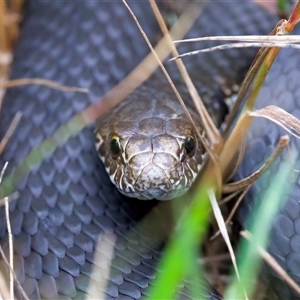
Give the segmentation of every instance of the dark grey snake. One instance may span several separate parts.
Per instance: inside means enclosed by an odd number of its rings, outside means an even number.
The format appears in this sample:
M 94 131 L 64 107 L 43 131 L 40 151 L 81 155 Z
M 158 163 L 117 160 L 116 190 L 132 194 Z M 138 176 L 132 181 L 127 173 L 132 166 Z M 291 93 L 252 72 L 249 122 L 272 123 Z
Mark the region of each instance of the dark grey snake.
M 190 187 L 196 178 L 204 162 L 205 152 L 195 133 L 192 123 L 188 120 L 179 102 L 174 100 L 174 93 L 169 84 L 157 75 L 153 77 L 135 91 L 99 120 L 96 129 L 96 147 L 110 177 L 112 182 L 117 186 L 118 190 L 126 196 L 146 200 L 152 199 L 167 200 L 184 194 Z M 196 123 L 199 130 L 203 135 L 203 127 L 198 120 L 195 110 L 190 107 L 190 113 Z M 225 111 L 224 105 L 216 103 L 214 108 L 210 109 L 212 115 L 218 116 L 216 109 Z M 189 95 L 185 88 L 183 92 L 182 99 L 188 99 Z
M 163 220 L 171 218 L 171 213 L 168 209 L 162 212 L 155 210 L 155 201 L 141 201 L 124 197 L 111 184 L 94 147 L 93 125 L 86 127 L 67 140 L 56 140 L 59 146 L 53 151 L 43 149 L 43 161 L 22 165 L 21 174 L 14 171 L 15 166 L 20 165 L 28 154 L 76 114 L 97 101 L 123 78 L 148 53 L 148 49 L 132 19 L 121 2 L 115 1 L 110 3 L 97 1 L 73 2 L 27 1 L 21 31 L 14 58 L 11 78 L 47 78 L 66 85 L 89 88 L 89 94 L 65 93 L 40 86 L 19 87 L 7 91 L 1 112 L 0 127 L 3 136 L 16 112 L 22 111 L 22 118 L 16 131 L 1 157 L 1 162 L 9 161 L 8 173 L 13 172 L 14 189 L 19 191 L 20 197 L 9 205 L 14 241 L 14 264 L 18 278 L 30 299 L 45 298 L 77 299 L 98 297 L 128 299 L 139 299 L 147 294 L 147 289 L 156 276 L 156 268 L 167 233 Z M 210 3 L 196 22 L 188 36 L 254 34 L 268 33 L 277 21 L 261 9 L 248 2 Z M 221 79 L 230 84 L 238 80 L 239 71 L 249 65 L 253 50 L 237 51 L 230 50 L 202 55 L 185 61 L 190 72 L 197 75 L 198 88 L 205 99 L 213 99 L 212 111 L 220 112 L 224 104 L 214 99 L 224 96 L 217 83 Z M 274 224 L 270 251 L 297 281 L 300 276 L 297 220 L 299 216 L 298 200 L 299 190 L 297 184 L 284 209 Z M 295 79 L 300 77 L 297 52 L 290 50 L 283 53 L 274 67 L 261 96 L 261 105 L 265 105 L 275 94 L 279 104 L 299 117 L 296 100 L 300 87 Z M 248 157 L 238 173 L 243 176 L 255 170 L 277 141 L 280 131 L 268 123 L 261 134 L 260 125 L 256 125 L 258 133 L 253 132 L 254 139 L 247 150 Z M 148 3 L 129 2 L 153 44 L 160 35 Z M 286 285 L 273 275 L 270 285 L 283 300 L 292 297 Z M 4 210 L 0 209 L 0 231 L 1 243 L 7 254 L 7 237 Z M 187 281 L 180 288 L 180 298 L 190 298 Z M 139 221 L 150 211 L 156 217 L 150 225 Z M 110 268 L 105 246 L 114 249 Z M 211 291 L 201 298 L 219 299 L 218 294 Z M 166 94 L 155 90 L 151 93 L 159 100 Z M 155 186 L 150 195 L 160 196 Z M 21 293 L 16 287 L 16 297 L 22 299 Z M 258 150 L 261 155 L 251 156 L 252 151 Z M 246 211 L 245 207 L 240 213 L 241 220 Z M 29 168 L 29 173 L 23 178 L 23 172 Z M 161 184 L 160 188 L 167 190 L 169 186 Z M 183 146 L 187 137 L 180 137 Z M 158 156 L 159 163 L 163 163 L 163 158 Z M 95 244 L 100 240 L 103 248 Z M 88 291 L 89 282 L 94 288 Z M 263 190 L 258 183 L 256 189 Z

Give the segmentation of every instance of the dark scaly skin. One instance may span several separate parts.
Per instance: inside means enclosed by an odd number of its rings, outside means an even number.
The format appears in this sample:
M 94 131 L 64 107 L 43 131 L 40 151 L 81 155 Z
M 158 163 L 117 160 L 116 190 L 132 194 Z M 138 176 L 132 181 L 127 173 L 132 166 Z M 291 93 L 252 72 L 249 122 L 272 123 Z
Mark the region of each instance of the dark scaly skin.
M 274 219 L 270 235 L 269 252 L 277 261 L 284 270 L 300 285 L 300 250 L 299 246 L 300 236 L 300 218 L 299 195 L 300 189 L 299 174 L 291 172 L 290 176 L 278 187 L 276 191 L 282 199 L 283 207 L 277 217 Z M 274 104 L 284 109 L 299 119 L 300 117 L 300 51 L 289 49 L 283 49 L 274 63 L 266 80 L 257 102 L 256 108 L 261 108 L 269 104 Z M 275 148 L 280 136 L 288 134 L 278 126 L 267 120 L 260 118 L 255 121 L 247 138 L 246 153 L 239 171 L 236 178 L 240 178 L 248 175 L 258 169 Z M 238 214 L 239 221 L 246 226 L 246 217 L 253 208 L 253 198 L 255 197 L 258 202 L 263 201 L 263 196 L 266 190 L 272 183 L 274 178 L 277 174 L 280 163 L 284 161 L 289 163 L 289 155 L 286 150 L 283 155 L 278 159 L 272 167 L 255 185 L 247 195 Z M 300 295 L 295 295 L 286 284 L 270 267 L 266 267 L 264 273 L 267 284 L 274 292 L 270 299 L 274 299 L 276 296 L 280 299 L 300 299 Z M 299 156 L 300 142 L 295 138 L 291 136 L 290 150 L 296 152 L 296 157 L 293 166 L 294 170 L 299 170 Z M 293 32 L 293 34 L 300 34 L 299 25 Z M 289 190 L 285 188 L 285 184 L 292 187 Z M 291 186 L 293 175 L 295 181 Z
M 20 198 L 10 204 L 12 230 L 14 235 L 15 269 L 20 282 L 30 299 L 43 298 L 90 298 L 95 295 L 86 294 L 92 266 L 96 266 L 97 274 L 91 281 L 99 288 L 106 260 L 107 252 L 95 247 L 99 238 L 105 246 L 112 244 L 111 238 L 116 238 L 112 263 L 108 277 L 108 286 L 104 289 L 106 298 L 138 299 L 147 294 L 147 287 L 156 274 L 156 265 L 161 253 L 161 243 L 166 240 L 165 224 L 161 221 L 166 218 L 167 204 L 162 213 L 154 209 L 155 218 L 150 225 L 145 223 L 136 230 L 134 226 L 155 204 L 126 199 L 116 191 L 110 182 L 94 148 L 93 126 L 89 126 L 60 146 L 29 173 L 27 177 L 16 188 L 20 194 Z M 51 79 L 70 86 L 89 87 L 90 94 L 64 93 L 39 86 L 30 86 L 15 88 L 8 91 L 5 97 L 0 117 L 1 137 L 5 133 L 15 113 L 21 109 L 23 116 L 18 127 L 1 158 L 2 165 L 6 161 L 10 162 L 8 173 L 47 137 L 51 136 L 60 125 L 65 123 L 75 114 L 96 101 L 123 78 L 147 54 L 148 49 L 124 6 L 118 2 L 56 2 L 29 1 L 26 5 L 20 37 L 17 45 L 11 74 L 11 78 L 36 77 Z M 190 36 L 228 34 L 268 33 L 276 22 L 256 6 L 230 3 L 211 5 L 198 20 Z M 202 94 L 217 96 L 221 92 L 213 83 L 218 73 L 218 79 L 225 78 L 230 83 L 238 80 L 238 71 L 249 64 L 254 51 L 250 50 L 212 53 L 186 60 L 189 70 L 196 68 Z M 130 3 L 153 43 L 158 35 L 157 27 L 147 3 Z M 7 253 L 7 240 L 4 210 L 0 209 L 0 228 L 1 244 Z M 179 291 L 182 298 L 189 298 L 189 293 L 185 286 Z M 217 293 L 208 292 L 207 299 L 218 299 Z M 95 263 L 94 254 L 101 256 Z M 20 293 L 16 290 L 16 297 L 21 298 Z

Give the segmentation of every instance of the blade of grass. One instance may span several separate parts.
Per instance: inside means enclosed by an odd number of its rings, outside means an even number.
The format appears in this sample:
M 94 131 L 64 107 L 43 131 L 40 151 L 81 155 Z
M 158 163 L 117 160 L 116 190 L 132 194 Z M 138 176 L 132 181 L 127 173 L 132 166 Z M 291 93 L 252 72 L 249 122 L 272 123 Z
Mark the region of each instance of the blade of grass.
M 0 298 L 1 300 L 6 299 L 10 299 L 10 296 L 9 291 L 6 285 L 6 282 L 2 273 L 0 271 Z
M 223 138 L 227 138 L 230 131 L 231 126 L 237 114 L 239 108 L 253 80 L 259 69 L 262 65 L 266 57 L 269 50 L 268 48 L 261 48 L 257 53 L 254 60 L 251 65 L 245 77 L 238 93 L 238 96 L 235 103 L 233 108 L 229 114 L 225 123 L 225 128 L 223 134 Z M 283 24 L 284 20 L 280 20 L 272 31 L 271 30 L 270 36 L 275 36 L 277 32 L 277 28 Z
M 287 194 L 291 187 L 291 183 L 288 183 L 286 179 L 291 171 L 291 165 L 282 163 L 279 167 L 279 169 L 272 183 L 267 190 L 265 194 L 261 197 L 260 201 L 251 214 L 250 219 L 250 230 L 253 235 L 253 243 L 242 241 L 238 253 L 238 265 L 239 267 L 241 280 L 239 282 L 235 277 L 226 291 L 225 299 L 239 299 L 243 297 L 243 288 L 245 288 L 250 299 L 255 287 L 255 280 L 251 280 L 257 277 L 259 269 L 261 258 L 255 249 L 256 245 L 261 245 L 264 249 L 267 244 L 269 231 L 270 231 L 272 222 L 275 216 L 284 203 L 283 195 Z M 278 187 L 281 187 L 280 194 L 278 191 Z M 293 152 L 293 159 L 297 156 Z
M 289 136 L 285 135 L 286 136 L 281 136 L 279 141 L 277 144 L 275 149 L 270 156 L 259 169 L 249 176 L 239 181 L 223 185 L 223 190 L 222 188 L 223 193 L 229 193 L 237 191 L 243 189 L 252 184 L 266 172 L 270 167 L 277 159 L 288 146 L 290 140 Z
M 21 112 L 17 112 L 14 117 L 8 129 L 5 134 L 5 135 L 2 139 L 0 143 L 0 155 L 3 151 L 3 150 L 7 144 L 9 140 L 13 134 L 21 118 Z
M 101 278 L 101 281 L 95 281 L 90 279 L 88 289 L 88 294 L 96 296 L 100 299 L 105 299 L 105 292 L 109 283 L 110 268 L 114 255 L 114 247 L 116 240 L 116 236 L 112 234 L 106 234 L 104 233 L 98 241 L 96 247 L 94 261 L 91 278 Z M 99 265 L 108 266 L 105 268 L 99 268 Z M 102 254 L 105 253 L 105 255 Z
M 14 265 L 13 262 L 13 238 L 11 228 L 10 218 L 9 211 L 9 206 L 8 201 L 9 200 L 5 199 L 5 209 L 7 228 L 9 244 L 9 264 L 12 270 Z M 13 274 L 10 270 L 9 274 L 10 290 L 10 296 L 13 300 L 14 298 L 14 279 Z M 3 167 L 0 176 L 0 187 L 8 165 L 8 162 L 6 162 Z
M 184 212 L 178 223 L 177 227 L 172 237 L 165 250 L 164 255 L 161 260 L 159 266 L 160 272 L 160 276 L 155 279 L 152 286 L 149 289 L 149 295 L 146 299 L 173 299 L 176 291 L 175 288 L 183 279 L 189 277 L 189 276 L 194 268 L 198 255 L 198 247 L 206 232 L 211 209 L 209 199 L 206 191 L 207 189 L 202 186 L 201 192 L 198 197 Z M 206 291 L 202 290 L 202 292 L 204 296 Z
M 231 162 L 245 134 L 249 129 L 252 123 L 252 118 L 250 117 L 249 110 L 252 110 L 255 104 L 258 95 L 260 91 L 268 73 L 272 65 L 280 50 L 280 48 L 271 48 L 269 49 L 261 49 L 262 56 L 260 57 L 264 58 L 260 66 L 256 62 L 260 59 L 258 58 L 254 64 L 259 68 L 254 80 L 252 88 L 247 98 L 239 119 L 233 131 L 229 137 L 226 141 L 222 150 L 220 154 L 220 158 L 222 173 L 226 170 L 226 166 Z M 279 23 L 276 28 L 276 32 L 285 32 L 288 25 L 290 21 Z M 251 76 L 249 71 L 247 75 Z M 292 30 L 293 26 L 288 29 Z M 250 82 L 246 83 L 250 85 Z M 293 24 L 295 27 L 295 22 Z
M 247 48 L 252 47 L 256 48 L 259 47 L 270 48 L 274 47 L 283 48 L 287 48 L 300 49 L 300 45 L 290 43 L 272 42 L 262 42 L 260 43 L 256 42 L 252 42 L 248 43 L 244 42 L 245 43 L 239 42 L 241 43 L 230 43 L 206 48 L 192 51 L 181 54 L 178 55 L 173 58 L 170 59 L 170 61 L 177 60 L 180 58 L 183 58 L 189 56 L 196 55 L 202 53 L 229 49 L 238 48 Z
M 3 53 L 7 51 L 8 51 L 7 42 L 7 38 L 6 33 L 4 20 L 6 19 L 6 6 L 5 1 L 0 1 L 0 54 L 1 52 Z
M 54 89 L 66 92 L 72 92 L 89 93 L 88 89 L 84 88 L 73 87 L 65 86 L 51 80 L 49 80 L 41 78 L 22 78 L 20 79 L 16 79 L 7 81 L 2 84 L 1 84 L 0 88 L 9 88 L 21 86 L 34 84 L 35 85 L 40 85 L 48 87 Z
M 1 246 L 0 244 L 0 253 L 6 265 L 9 269 L 10 271 L 13 275 L 16 282 L 21 293 L 25 300 L 29 300 L 29 299 L 21 285 L 18 279 L 16 274 L 12 268 L 9 263 Z M 7 299 L 11 299 L 9 296 L 8 298 L 4 298 Z
M 278 263 L 264 248 L 259 245 L 256 245 L 256 249 L 260 256 L 264 259 L 266 263 L 268 263 L 270 267 L 272 267 L 275 272 L 282 277 L 283 280 L 295 291 L 299 294 L 300 294 L 300 288 L 297 284 L 287 273 Z M 252 234 L 248 231 L 243 231 L 242 230 L 241 235 L 248 240 L 248 241 L 253 242 L 253 238 Z
M 214 36 L 195 38 L 186 39 L 178 40 L 173 41 L 174 44 L 183 43 L 195 42 L 206 41 L 234 41 L 253 42 L 259 42 L 274 43 L 278 42 L 287 43 L 300 42 L 300 37 L 296 35 L 297 36 L 291 36 L 285 37 L 287 36 L 266 35 L 246 35 L 242 36 Z
M 225 222 L 226 225 L 228 225 L 232 219 L 232 218 L 241 202 L 244 198 L 244 197 L 250 189 L 252 185 L 249 185 L 242 193 L 239 197 L 238 199 L 235 203 L 228 216 Z M 211 236 L 210 240 L 212 240 L 216 238 L 220 233 L 220 230 L 218 230 L 215 234 Z M 227 201 L 223 199 L 219 204 L 220 205 L 224 204 L 225 201 Z M 235 192 L 234 195 L 236 196 Z
M 240 280 L 240 276 L 236 261 L 235 255 L 232 247 L 225 223 L 219 206 L 213 190 L 209 188 L 208 193 L 210 200 L 214 213 L 216 219 L 221 233 L 229 251 L 234 268 L 235 273 L 238 280 L 239 282 Z M 245 299 L 249 299 L 245 290 L 244 288 L 244 295 Z
M 176 64 L 187 87 L 189 91 L 204 127 L 207 134 L 208 139 L 212 145 L 218 146 L 218 144 L 222 143 L 222 139 L 220 135 L 218 130 L 214 124 L 205 107 L 184 65 L 182 60 L 176 60 Z M 177 57 L 179 54 L 176 48 L 162 17 L 157 6 L 156 2 L 149 0 L 151 6 L 162 31 L 166 39 L 171 50 L 173 56 Z M 198 3 L 197 6 L 193 5 L 189 8 L 190 14 L 190 21 L 192 24 L 199 15 L 201 11 L 197 11 Z
M 167 248 L 164 256 L 161 262 L 161 266 L 164 271 L 164 275 L 157 279 L 156 288 L 151 289 L 150 298 L 154 299 L 159 297 L 166 298 L 172 298 L 175 292 L 174 288 L 188 273 L 188 263 L 184 264 L 180 261 L 180 255 L 184 250 L 182 249 L 182 245 L 186 245 L 185 249 L 190 249 L 192 241 L 198 236 L 198 243 L 201 240 L 199 236 L 203 237 L 203 231 L 201 236 L 200 233 L 203 230 L 207 227 L 208 217 L 210 210 L 210 206 L 205 191 L 209 188 L 215 186 L 213 177 L 215 178 L 214 173 L 215 171 L 213 167 L 208 166 L 208 175 L 202 177 L 210 179 L 204 186 L 203 182 L 198 189 L 198 198 L 191 206 L 190 213 L 179 224 L 183 223 L 182 228 L 175 233 L 173 238 Z M 239 138 L 237 139 L 235 134 L 231 136 L 227 144 L 228 149 L 223 149 L 220 156 L 222 162 L 223 172 L 232 160 L 232 156 L 227 160 L 224 156 L 222 159 L 222 155 L 227 157 L 229 152 L 233 156 L 232 145 L 236 143 L 235 150 L 240 146 L 240 141 L 244 135 L 244 128 L 249 128 L 253 118 L 246 113 L 240 119 L 238 124 L 235 128 L 235 132 L 238 132 Z M 194 206 L 198 207 L 200 201 L 203 210 L 197 210 Z M 196 230 L 198 234 L 193 237 L 191 236 L 191 232 L 195 232 Z M 192 261 L 193 256 L 190 251 L 190 256 L 188 260 Z M 201 214 L 204 210 L 206 214 L 205 219 Z M 168 280 L 168 286 L 165 285 Z M 198 200 L 200 196 L 201 201 Z
M 277 8 L 281 13 L 285 13 L 287 10 L 287 2 L 289 1 L 285 0 L 277 0 Z
M 201 134 L 190 114 L 185 105 L 184 102 L 179 93 L 170 76 L 164 66 L 161 60 L 153 47 L 134 14 L 125 0 L 121 0 L 132 16 L 137 26 L 142 34 L 156 61 L 159 66 L 163 72 L 176 96 L 176 97 L 181 105 L 187 117 L 193 126 L 195 130 L 197 136 L 199 140 L 212 159 L 214 159 L 214 154 L 208 147 L 203 136 Z M 165 40 L 168 40 L 167 36 Z
M 248 114 L 251 116 L 258 117 L 262 117 L 270 120 L 276 124 L 281 127 L 295 137 L 295 138 L 300 139 L 300 120 L 295 117 L 291 114 L 287 112 L 279 107 L 273 105 L 269 105 L 261 109 L 253 111 Z

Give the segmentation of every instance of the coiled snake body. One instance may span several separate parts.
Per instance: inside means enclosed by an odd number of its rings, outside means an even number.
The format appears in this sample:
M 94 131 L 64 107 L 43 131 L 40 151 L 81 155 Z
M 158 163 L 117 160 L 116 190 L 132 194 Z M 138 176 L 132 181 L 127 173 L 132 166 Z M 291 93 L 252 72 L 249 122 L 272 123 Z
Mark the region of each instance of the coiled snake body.
M 148 49 L 128 12 L 120 2 L 103 3 L 98 1 L 70 2 L 27 1 L 20 37 L 17 45 L 11 74 L 12 78 L 28 77 L 52 79 L 66 85 L 86 87 L 90 91 L 88 95 L 73 93 L 64 93 L 40 86 L 19 87 L 7 91 L 0 116 L 2 137 L 17 110 L 22 112 L 22 118 L 18 127 L 1 158 L 1 162 L 9 161 L 8 174 L 14 170 L 13 184 L 21 196 L 10 204 L 11 227 L 14 238 L 14 266 L 19 280 L 30 299 L 47 298 L 94 298 L 100 295 L 107 298 L 138 299 L 147 294 L 147 288 L 156 275 L 156 265 L 162 251 L 161 246 L 167 237 L 162 221 L 169 218 L 166 214 L 160 215 L 153 207 L 155 203 L 126 198 L 116 191 L 105 172 L 94 147 L 93 126 L 88 126 L 67 140 L 56 138 L 57 148 L 53 151 L 44 147 L 38 154 L 43 160 L 36 159 L 23 161 L 28 154 L 76 114 L 95 102 L 122 79 L 147 53 Z M 249 34 L 268 33 L 275 23 L 273 18 L 250 3 L 242 2 L 237 5 L 233 3 L 211 3 L 196 22 L 189 36 L 228 34 Z M 231 84 L 237 80 L 239 70 L 249 64 L 254 51 L 246 50 L 207 54 L 185 61 L 191 73 L 196 68 L 200 91 L 212 98 L 220 92 L 217 82 L 221 78 Z M 289 238 L 297 233 L 297 228 L 289 224 L 298 218 L 298 210 L 292 210 L 296 204 L 289 201 L 276 227 L 280 227 L 270 249 L 276 254 L 279 249 L 275 245 L 284 239 L 288 246 L 277 256 L 288 271 L 297 249 L 289 246 Z M 152 42 L 156 41 L 158 32 L 156 23 L 147 3 L 129 2 Z M 266 141 L 271 150 L 279 134 L 273 129 L 266 132 L 264 138 L 259 137 L 254 145 L 264 149 Z M 0 234 L 2 247 L 7 251 L 7 237 L 4 210 L 0 210 Z M 282 57 L 276 75 L 299 72 L 294 62 L 285 64 L 283 74 L 281 70 Z M 282 94 L 286 93 L 286 84 L 297 92 L 296 82 L 283 80 L 277 86 Z M 156 217 L 151 224 L 143 223 L 136 226 L 149 210 Z M 248 159 L 251 164 L 247 171 L 252 172 L 263 157 Z M 185 283 L 180 290 L 180 298 L 190 298 L 189 293 Z M 151 187 L 150 196 L 160 197 L 158 187 Z M 179 172 L 192 174 L 200 168 L 196 165 L 189 170 L 185 169 Z M 217 293 L 209 292 L 204 297 L 219 299 Z M 284 284 L 279 289 L 287 295 L 291 295 Z M 272 82 L 264 90 L 265 94 L 276 91 L 269 86 Z M 180 137 L 180 145 L 186 145 L 186 137 Z M 218 26 L 220 13 L 222 11 L 222 26 Z M 111 166 L 109 172 L 113 175 L 118 172 Z M 213 105 L 215 111 L 219 111 L 221 104 Z M 16 297 L 22 299 L 21 294 L 16 287 Z M 166 159 L 157 155 L 160 164 Z M 123 184 L 121 177 L 114 176 L 114 180 L 119 180 Z M 113 250 L 108 258 L 107 247 Z M 244 165 L 239 172 L 246 173 Z M 88 283 L 94 287 L 88 291 Z M 163 190 L 168 188 L 163 181 Z M 300 267 L 292 272 L 299 273 Z M 178 160 L 184 160 L 178 153 Z M 294 99 L 290 92 L 287 97 Z M 157 104 L 162 105 L 158 96 Z M 300 189 L 295 186 L 295 194 Z M 295 107 L 291 104 L 290 111 Z M 110 142 L 115 138 L 111 135 Z

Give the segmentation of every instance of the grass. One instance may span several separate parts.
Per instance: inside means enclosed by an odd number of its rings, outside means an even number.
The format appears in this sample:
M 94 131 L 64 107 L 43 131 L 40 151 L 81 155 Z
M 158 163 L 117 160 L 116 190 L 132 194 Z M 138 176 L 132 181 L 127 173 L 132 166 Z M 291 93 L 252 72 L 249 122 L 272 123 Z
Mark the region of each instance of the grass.
M 202 180 L 194 191 L 189 194 L 193 200 L 183 208 L 174 208 L 179 212 L 177 224 L 160 263 L 160 272 L 156 279 L 150 286 L 148 299 L 172 299 L 176 297 L 176 293 L 180 290 L 179 285 L 185 280 L 189 282 L 192 287 L 191 292 L 194 299 L 199 299 L 205 290 L 199 290 L 198 286 L 203 286 L 203 277 L 204 269 L 199 262 L 199 251 L 201 244 L 212 245 L 208 240 L 212 212 L 211 205 L 211 199 L 207 193 L 208 189 L 213 190 L 218 199 L 221 193 L 220 180 L 220 171 L 224 172 L 227 167 L 229 149 L 236 148 L 240 145 L 241 133 L 230 135 L 223 148 L 218 148 L 216 153 L 212 153 L 213 158 L 215 154 L 223 158 L 224 163 L 220 166 L 211 163 L 206 166 L 203 178 L 210 178 L 210 181 Z M 277 196 L 276 189 L 290 170 L 288 166 L 282 165 L 279 174 L 274 181 L 274 185 L 266 193 L 264 199 L 255 210 L 251 217 L 254 221 L 251 230 L 253 238 L 250 243 L 242 239 L 237 256 L 238 267 L 240 278 L 233 273 L 230 278 L 225 271 L 225 281 L 229 281 L 228 287 L 224 293 L 226 299 L 240 299 L 251 298 L 255 289 L 252 279 L 257 278 L 261 258 L 258 249 L 260 247 L 266 248 L 268 230 L 274 216 L 282 204 Z M 71 135 L 76 133 L 89 122 L 98 117 L 98 113 L 110 109 L 101 105 L 95 114 L 92 106 L 80 115 L 75 117 L 67 126 L 60 128 L 55 137 L 45 141 L 39 149 L 30 154 L 23 166 L 30 160 L 34 165 L 36 158 L 41 161 L 44 147 L 55 150 L 57 137 L 62 137 L 63 142 Z M 254 86 L 254 91 L 251 95 L 251 104 L 245 104 L 251 109 L 262 84 L 269 68 L 270 59 L 262 65 L 258 73 L 258 80 Z M 0 45 L 4 45 L 0 49 L 0 54 L 11 53 L 13 42 L 7 36 L 11 36 L 6 29 L 7 25 L 0 22 Z M 2 67 L 0 75 L 0 83 L 6 79 L 9 63 L 9 59 Z M 9 291 L 4 286 L 0 276 L 0 294 L 8 300 Z M 279 50 L 266 51 L 265 55 L 274 60 Z M 11 181 L 5 181 L 2 186 L 8 192 L 12 190 Z M 0 2 L 0 20 L 4 20 L 1 16 L 7 13 L 3 4 L 5 2 Z M 264 232 L 257 226 L 256 218 L 264 220 Z M 122 84 L 112 94 L 123 95 Z M 222 277 L 218 270 L 211 263 L 211 268 L 216 275 Z M 246 121 L 242 119 L 249 128 L 253 118 L 249 117 Z M 144 63 L 148 66 L 154 63 L 149 59 Z M 27 168 L 21 168 L 21 174 L 28 172 Z M 162 51 L 161 59 L 168 54 Z M 224 248 L 221 240 L 217 244 Z M 216 257 L 221 254 L 216 249 Z M 166 43 L 159 47 L 164 49 Z M 138 77 L 134 74 L 131 79 Z M 103 98 L 110 98 L 111 94 Z M 217 228 L 213 223 L 212 227 Z M 185 202 L 185 197 L 181 200 Z
M 176 287 L 184 278 L 197 277 L 194 265 L 197 260 L 198 252 L 194 250 L 199 248 L 205 231 L 208 227 L 210 212 L 210 205 L 207 193 L 208 188 L 218 189 L 217 182 L 205 182 L 204 178 L 211 178 L 211 176 L 203 176 L 191 206 L 185 214 L 179 219 L 177 227 L 166 250 L 160 265 L 162 274 L 156 281 L 150 291 L 149 299 L 173 299 Z M 286 166 L 281 166 L 281 171 L 278 176 L 274 179 L 274 185 L 270 187 L 263 198 L 264 200 L 251 217 L 253 226 L 252 230 L 253 236 L 252 243 L 247 243 L 243 240 L 239 253 L 239 270 L 241 271 L 234 276 L 231 283 L 225 293 L 225 299 L 248 299 L 253 296 L 254 288 L 254 283 L 253 278 L 257 278 L 259 272 L 260 256 L 257 250 L 257 246 L 265 248 L 267 245 L 267 239 L 273 218 L 283 204 L 278 192 L 278 187 L 283 181 L 291 170 L 290 165 Z M 258 94 L 271 66 L 279 51 L 279 48 L 264 49 L 261 53 L 263 58 L 257 68 L 257 75 L 242 114 L 253 108 Z M 241 131 L 239 134 L 229 136 L 221 153 L 220 158 L 230 156 L 229 154 L 232 149 L 237 149 L 237 145 L 241 145 L 242 135 Z M 294 19 L 291 17 L 287 26 L 289 33 L 295 24 L 295 20 L 299 19 L 299 13 L 297 7 L 294 13 Z M 251 126 L 252 119 L 251 118 L 242 123 L 238 124 L 237 133 L 243 127 L 243 132 Z M 255 219 L 263 220 L 263 223 L 255 222 Z M 180 259 L 182 253 L 185 253 L 184 260 Z M 213 176 L 214 171 L 206 171 Z M 227 168 L 225 164 L 223 171 Z M 289 188 L 286 184 L 284 188 Z M 263 232 L 260 228 L 264 228 Z

